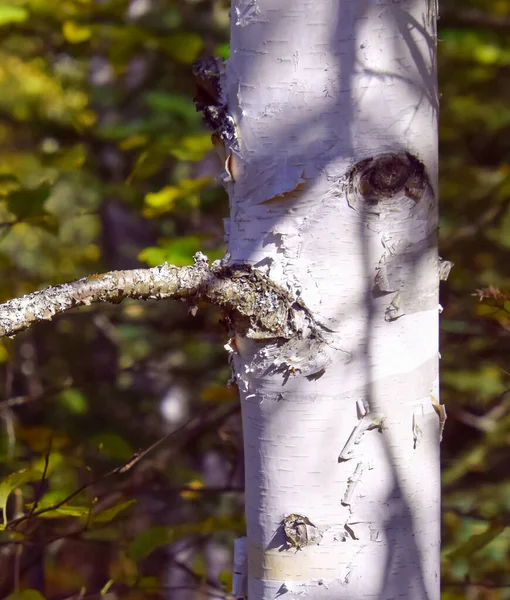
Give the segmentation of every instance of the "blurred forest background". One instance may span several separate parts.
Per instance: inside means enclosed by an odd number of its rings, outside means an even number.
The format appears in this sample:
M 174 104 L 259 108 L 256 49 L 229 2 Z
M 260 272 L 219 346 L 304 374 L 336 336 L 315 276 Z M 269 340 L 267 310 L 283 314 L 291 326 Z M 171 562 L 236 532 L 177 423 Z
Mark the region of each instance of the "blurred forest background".
M 61 317 L 0 344 L 0 596 L 26 600 L 77 598 L 223 598 L 230 587 L 233 539 L 243 533 L 243 475 L 238 404 L 235 389 L 225 386 L 229 377 L 224 330 L 214 309 L 202 307 L 194 319 L 180 303 L 124 303 L 118 306 L 95 305 Z M 229 4 L 222 0 L 0 0 L 0 301 L 94 272 L 162 263 L 187 264 L 199 248 L 213 258 L 223 256 L 223 222 L 228 206 L 209 137 L 193 104 L 194 86 L 190 64 L 203 55 L 228 56 Z M 441 254 L 456 264 L 442 291 L 442 399 L 450 413 L 443 442 L 443 599 L 510 599 L 510 484 L 509 469 L 510 409 L 510 0 L 441 0 L 439 66 L 441 94 Z M 137 462 L 133 456 L 163 437 L 163 442 Z

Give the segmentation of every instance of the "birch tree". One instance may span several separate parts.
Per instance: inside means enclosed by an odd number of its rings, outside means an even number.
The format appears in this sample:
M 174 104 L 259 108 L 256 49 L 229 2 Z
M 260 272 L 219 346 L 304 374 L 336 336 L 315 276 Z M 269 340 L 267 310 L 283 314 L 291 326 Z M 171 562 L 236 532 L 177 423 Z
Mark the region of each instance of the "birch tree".
M 196 98 L 225 162 L 223 180 L 230 196 L 230 218 L 226 221 L 227 257 L 210 265 L 204 255 L 197 254 L 194 267 L 161 267 L 94 276 L 11 301 L 0 307 L 0 334 L 11 335 L 67 309 L 97 301 L 119 301 L 126 298 L 183 299 L 194 313 L 200 299 L 219 305 L 225 312 L 230 330 L 229 352 L 242 406 L 246 469 L 246 538 L 237 542 L 233 594 L 254 600 L 305 595 L 312 598 L 437 600 L 439 596 L 439 445 L 446 414 L 438 399 L 438 284 L 450 268 L 437 254 L 437 155 L 436 10 L 433 0 L 234 0 L 231 15 L 231 55 L 226 65 L 209 60 L 194 68 L 202 82 Z
M 315 598 L 387 598 L 430 599 L 439 597 L 439 441 L 445 415 L 438 402 L 438 281 L 448 265 L 439 263 L 437 252 L 437 131 L 438 99 L 435 66 L 435 5 L 424 1 L 326 0 L 312 3 L 261 0 L 235 2 L 232 15 L 231 57 L 227 67 L 228 100 L 238 130 L 240 153 L 233 153 L 234 182 L 229 184 L 232 209 L 229 246 L 233 261 L 252 263 L 306 304 L 315 320 L 315 330 L 306 329 L 288 342 L 260 342 L 236 336 L 235 371 L 241 394 L 245 438 L 248 592 L 249 598 L 295 597 L 302 594 Z

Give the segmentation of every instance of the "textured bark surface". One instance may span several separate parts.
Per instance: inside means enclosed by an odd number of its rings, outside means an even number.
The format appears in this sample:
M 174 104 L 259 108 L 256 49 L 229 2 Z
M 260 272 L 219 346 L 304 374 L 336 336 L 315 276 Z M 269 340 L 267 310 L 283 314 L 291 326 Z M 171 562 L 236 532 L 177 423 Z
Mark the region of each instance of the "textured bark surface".
M 314 348 L 298 337 L 285 344 L 249 340 L 239 331 L 232 351 L 236 379 L 241 392 L 246 462 L 248 596 L 252 600 L 305 595 L 310 598 L 438 600 L 439 596 L 439 429 L 442 410 L 438 408 L 438 289 L 440 265 L 437 254 L 437 131 L 438 101 L 435 68 L 435 16 L 427 0 L 235 0 L 232 9 L 231 53 L 223 79 L 225 101 L 236 125 L 236 139 L 228 141 L 225 180 L 230 196 L 229 249 L 234 263 L 250 263 L 303 301 L 326 332 Z

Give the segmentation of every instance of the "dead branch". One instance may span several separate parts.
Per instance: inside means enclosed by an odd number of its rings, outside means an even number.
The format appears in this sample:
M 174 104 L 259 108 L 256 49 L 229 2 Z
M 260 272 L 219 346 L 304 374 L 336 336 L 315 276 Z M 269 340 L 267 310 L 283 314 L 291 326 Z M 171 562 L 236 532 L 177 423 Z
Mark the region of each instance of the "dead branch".
M 307 309 L 263 274 L 247 265 L 228 265 L 226 261 L 216 261 L 210 266 L 206 256 L 199 252 L 195 256 L 195 265 L 186 267 L 177 267 L 165 264 L 153 268 L 116 271 L 88 276 L 76 281 L 44 289 L 0 304 L 0 337 L 12 336 L 39 322 L 51 320 L 56 316 L 71 309 L 100 302 L 118 303 L 127 298 L 142 300 L 154 300 L 173 299 L 187 302 L 193 312 L 198 301 L 206 301 L 223 309 L 227 318 L 235 327 L 237 332 L 256 339 L 284 338 L 288 339 L 313 325 L 313 319 Z

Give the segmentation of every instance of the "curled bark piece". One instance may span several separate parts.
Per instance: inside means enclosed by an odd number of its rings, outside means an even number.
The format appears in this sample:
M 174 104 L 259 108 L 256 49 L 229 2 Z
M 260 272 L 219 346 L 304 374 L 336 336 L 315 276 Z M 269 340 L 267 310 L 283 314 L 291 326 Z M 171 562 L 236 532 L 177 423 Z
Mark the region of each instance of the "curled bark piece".
M 454 263 L 450 261 L 445 260 L 440 257 L 438 263 L 438 265 L 439 277 L 441 281 L 445 281 L 448 279 L 450 272 L 454 265 Z

